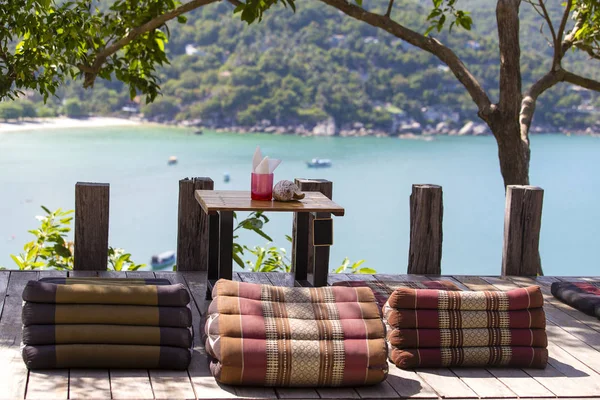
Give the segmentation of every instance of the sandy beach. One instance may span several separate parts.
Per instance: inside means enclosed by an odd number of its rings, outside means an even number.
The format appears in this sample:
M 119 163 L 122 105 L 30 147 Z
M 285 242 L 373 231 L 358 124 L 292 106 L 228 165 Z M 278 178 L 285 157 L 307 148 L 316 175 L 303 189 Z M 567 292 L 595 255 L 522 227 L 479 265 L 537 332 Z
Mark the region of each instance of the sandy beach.
M 0 133 L 38 130 L 78 128 L 91 128 L 117 126 L 132 126 L 141 124 L 141 122 L 133 120 L 119 118 L 105 117 L 92 117 L 84 119 L 77 119 L 62 117 L 57 118 L 39 119 L 25 121 L 13 122 L 0 122 Z

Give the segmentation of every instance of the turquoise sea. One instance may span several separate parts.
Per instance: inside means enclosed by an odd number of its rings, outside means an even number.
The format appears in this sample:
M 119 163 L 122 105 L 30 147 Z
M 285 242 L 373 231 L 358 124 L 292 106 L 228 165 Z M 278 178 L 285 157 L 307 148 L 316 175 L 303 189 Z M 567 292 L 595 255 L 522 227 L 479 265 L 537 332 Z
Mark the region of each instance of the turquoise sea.
M 500 274 L 504 205 L 504 191 L 498 165 L 496 146 L 493 137 L 437 137 L 431 142 L 390 138 L 336 138 L 206 133 L 200 136 L 183 129 L 150 127 L 102 128 L 0 133 L 0 266 L 15 268 L 8 254 L 18 252 L 31 237 L 26 230 L 36 227 L 35 215 L 41 214 L 40 206 L 74 208 L 74 184 L 79 181 L 107 182 L 111 184 L 110 244 L 130 251 L 137 262 L 148 263 L 152 254 L 176 248 L 178 180 L 185 177 L 208 176 L 213 178 L 217 189 L 249 189 L 252 153 L 258 144 L 266 155 L 284 160 L 275 175 L 275 181 L 299 177 L 328 179 L 334 182 L 334 200 L 346 208 L 346 216 L 334 220 L 335 243 L 331 252 L 331 266 L 336 267 L 347 255 L 351 260 L 366 259 L 365 265 L 383 273 L 406 273 L 409 226 L 409 197 L 412 183 L 442 184 L 444 193 L 443 273 L 462 274 Z M 600 253 L 600 139 L 582 136 L 541 135 L 532 137 L 531 183 L 545 189 L 541 242 L 542 264 L 546 275 L 599 275 Z M 291 231 L 291 215 L 274 215 L 266 230 L 280 246 L 290 247 L 283 237 Z M 317 170 L 307 169 L 305 162 L 314 157 L 331 158 L 333 168 Z M 241 240 L 248 245 L 267 244 L 258 236 L 244 235 Z M 173 155 L 178 157 L 178 165 L 168 166 L 167 159 Z M 232 181 L 224 183 L 222 177 L 227 171 Z

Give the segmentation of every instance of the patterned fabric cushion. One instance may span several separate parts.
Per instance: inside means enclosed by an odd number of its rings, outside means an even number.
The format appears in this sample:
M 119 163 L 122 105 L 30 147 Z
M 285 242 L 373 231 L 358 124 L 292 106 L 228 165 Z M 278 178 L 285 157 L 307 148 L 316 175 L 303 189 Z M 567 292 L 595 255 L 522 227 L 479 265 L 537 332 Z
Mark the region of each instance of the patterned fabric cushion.
M 128 305 L 77 304 L 50 304 L 25 302 L 22 311 L 22 321 L 25 326 L 37 324 L 93 324 L 116 325 L 133 325 L 171 327 L 190 327 L 192 323 L 192 315 L 189 307 L 155 307 Z
M 554 282 L 551 286 L 551 293 L 557 298 L 569 305 L 587 314 L 600 318 L 600 282 Z
M 59 324 L 57 325 L 32 325 L 23 327 L 23 343 L 27 345 L 68 344 L 92 344 L 96 343 L 113 344 L 129 344 L 138 345 L 169 346 L 191 348 L 193 335 L 191 328 L 182 328 L 147 326 L 119 325 L 95 325 Z
M 206 351 L 212 357 L 211 372 L 220 383 L 236 385 L 279 386 L 295 387 L 300 386 L 318 387 L 323 386 L 351 386 L 376 384 L 385 379 L 387 374 L 387 349 L 385 339 L 385 329 L 372 291 L 365 287 L 288 288 L 220 280 L 214 287 L 205 325 Z
M 496 291 L 467 292 L 425 289 L 399 288 L 392 294 L 383 309 L 385 321 L 388 326 L 387 339 L 389 343 L 389 359 L 400 368 L 431 367 L 479 367 L 502 366 L 536 368 L 545 368 L 548 358 L 545 314 L 543 308 L 543 296 L 538 285 L 504 292 Z
M 116 284 L 100 280 L 98 282 L 88 283 L 79 283 L 73 280 L 65 284 L 37 281 L 28 281 L 22 296 L 24 301 L 39 303 L 62 304 L 114 304 L 156 306 L 186 306 L 190 300 L 188 292 L 182 284 L 166 285 L 148 285 L 138 282 Z
M 398 309 L 432 309 L 474 311 L 478 310 L 493 311 L 500 311 L 519 310 L 543 307 L 543 296 L 538 285 L 530 287 L 514 289 L 505 292 L 497 291 L 478 291 L 474 292 L 464 291 L 451 291 L 427 289 L 398 288 L 390 297 L 388 302 L 390 307 Z
M 545 368 L 548 358 L 548 352 L 546 348 L 526 347 L 473 347 L 439 348 L 399 349 L 390 347 L 390 360 L 400 368 L 435 367 L 498 367 Z
M 547 347 L 547 336 L 544 329 L 507 329 L 503 328 L 449 329 L 394 329 L 390 328 L 387 334 L 387 338 L 390 345 L 400 349 L 421 348 L 452 347 L 476 347 L 499 346 L 522 346 L 543 347 Z
M 450 281 L 392 281 L 388 280 L 378 281 L 342 281 L 333 283 L 333 286 L 362 287 L 369 287 L 372 291 L 380 308 L 382 308 L 389 298 L 392 293 L 397 289 L 402 287 L 420 289 L 438 289 L 456 291 L 461 290 Z
M 394 309 L 386 305 L 384 308 L 384 317 L 388 325 L 395 328 L 433 328 L 437 329 L 441 328 L 454 329 L 477 328 L 537 328 L 541 329 L 545 328 L 546 324 L 545 314 L 542 308 L 527 310 L 505 311 L 470 311 L 448 310 L 434 310 Z
M 54 345 L 24 346 L 22 353 L 26 366 L 31 369 L 76 368 L 117 368 L 140 369 L 170 369 L 183 370 L 187 368 L 191 360 L 192 350 L 187 348 L 165 346 L 102 344 L 60 344 Z
M 28 281 L 22 295 L 24 302 L 22 311 L 23 329 L 23 339 L 22 355 L 27 367 L 34 369 L 69 368 L 97 368 L 186 369 L 190 363 L 193 345 L 192 319 L 189 305 L 190 295 L 182 284 L 171 285 L 167 279 L 113 279 L 91 278 L 51 278 L 38 281 Z

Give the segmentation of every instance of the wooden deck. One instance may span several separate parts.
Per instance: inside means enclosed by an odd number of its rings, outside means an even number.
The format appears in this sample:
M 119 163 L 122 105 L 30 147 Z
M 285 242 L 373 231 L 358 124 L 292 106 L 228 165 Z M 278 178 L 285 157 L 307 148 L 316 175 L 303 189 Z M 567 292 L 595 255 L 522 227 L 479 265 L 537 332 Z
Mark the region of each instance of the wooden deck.
M 78 370 L 27 371 L 20 355 L 21 329 L 21 293 L 27 281 L 47 276 L 66 276 L 64 272 L 18 272 L 0 271 L 0 398 L 84 398 L 88 399 L 117 398 L 151 399 L 156 398 L 182 399 L 207 398 L 299 399 L 328 398 L 344 399 L 421 398 L 565 398 L 600 396 L 600 321 L 571 308 L 550 296 L 549 285 L 557 280 L 600 280 L 600 278 L 556 278 L 550 277 L 501 279 L 497 277 L 444 276 L 465 290 L 506 289 L 540 283 L 546 298 L 545 310 L 547 315 L 550 359 L 546 370 L 496 368 L 484 369 L 462 368 L 420 369 L 412 371 L 403 371 L 392 365 L 387 381 L 375 387 L 327 389 L 281 389 L 223 386 L 216 383 L 209 372 L 205 353 L 196 328 L 196 345 L 190 368 L 186 371 L 140 370 Z M 163 273 L 141 272 L 124 273 L 104 272 L 100 276 L 165 277 L 189 287 L 193 300 L 194 327 L 198 327 L 201 313 L 205 308 L 206 274 L 201 272 Z M 237 274 L 233 277 L 244 281 L 288 286 L 294 283 L 290 275 L 281 273 Z M 414 275 L 332 275 L 329 280 L 425 280 L 434 278 Z M 70 272 L 71 276 L 94 276 L 95 272 Z

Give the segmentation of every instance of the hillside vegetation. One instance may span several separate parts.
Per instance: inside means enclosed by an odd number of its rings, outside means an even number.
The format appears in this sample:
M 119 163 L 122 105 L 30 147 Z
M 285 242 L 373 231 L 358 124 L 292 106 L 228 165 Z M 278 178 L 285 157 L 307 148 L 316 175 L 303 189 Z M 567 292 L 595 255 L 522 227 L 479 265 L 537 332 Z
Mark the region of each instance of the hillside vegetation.
M 476 107 L 450 71 L 434 57 L 382 31 L 351 19 L 317 1 L 301 0 L 296 13 L 279 6 L 270 11 L 262 22 L 248 26 L 232 13 L 232 6 L 224 2 L 187 14 L 187 24 L 171 23 L 167 49 L 171 63 L 161 71 L 163 97 L 148 105 L 131 102 L 126 88 L 119 82 L 98 81 L 94 90 L 83 90 L 80 82 L 72 82 L 62 89 L 59 96 L 37 110 L 44 117 L 60 112 L 99 115 L 121 113 L 124 107 L 132 112 L 141 111 L 146 118 L 159 121 L 192 121 L 213 127 L 299 126 L 308 131 L 323 121 L 333 122 L 338 130 L 360 126 L 392 134 L 442 125 L 457 130 L 469 120 L 477 121 Z M 468 2 L 473 12 L 473 31 L 434 32 L 435 36 L 455 50 L 496 101 L 499 64 L 495 24 L 494 3 L 479 0 Z M 586 91 L 575 91 L 568 85 L 560 85 L 542 95 L 533 125 L 549 131 L 559 128 L 583 129 L 597 122 L 600 99 L 597 94 Z M 551 59 L 551 52 L 540 30 L 541 19 L 523 2 L 521 23 L 523 77 L 524 85 L 528 85 L 546 72 Z M 426 30 L 427 4 L 404 1 L 396 4 L 396 19 L 421 32 Z M 586 57 L 573 54 L 568 62 L 570 68 L 591 77 L 600 78 L 599 72 Z M 388 1 L 376 0 L 365 5 L 383 12 Z M 41 100 L 33 95 L 31 100 L 41 105 Z M 0 118 L 7 105 L 0 104 Z

